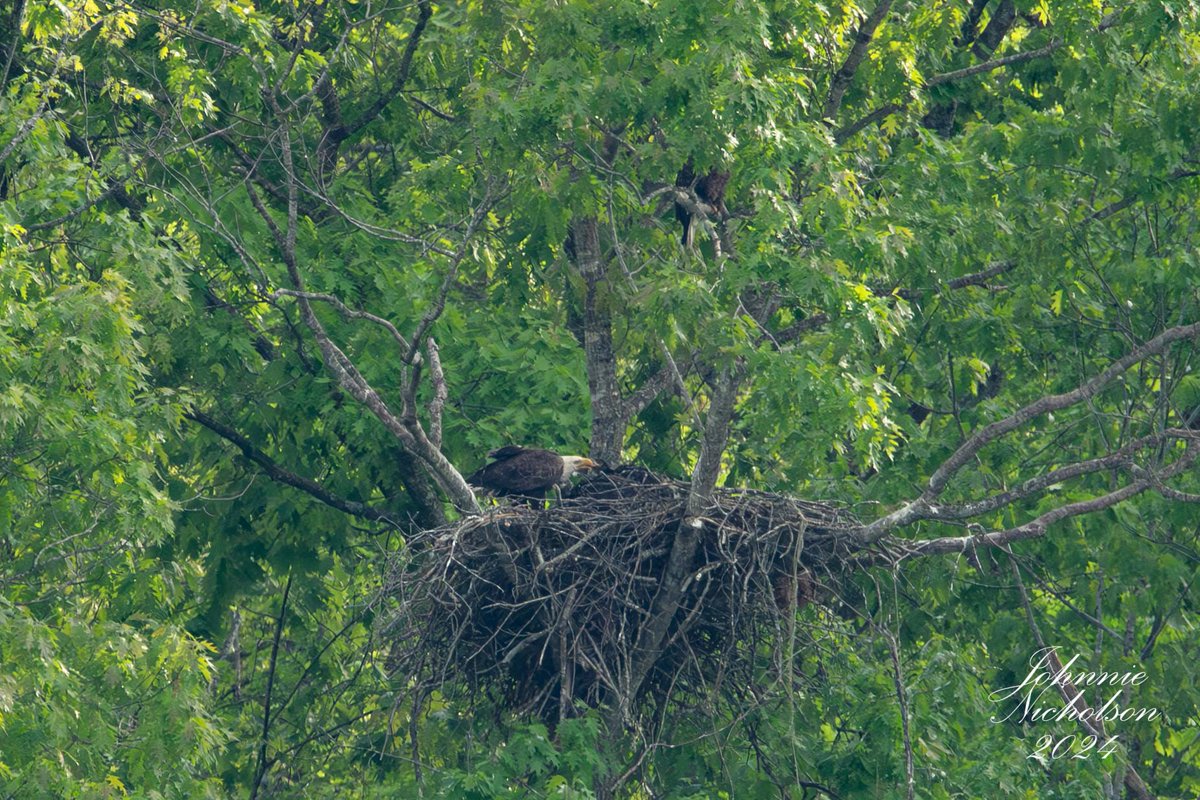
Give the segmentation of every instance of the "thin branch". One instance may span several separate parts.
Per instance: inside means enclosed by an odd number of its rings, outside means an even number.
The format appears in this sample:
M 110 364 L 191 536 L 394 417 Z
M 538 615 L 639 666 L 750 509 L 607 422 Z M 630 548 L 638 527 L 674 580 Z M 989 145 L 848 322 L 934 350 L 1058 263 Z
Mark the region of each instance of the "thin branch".
M 256 800 L 260 787 L 271 762 L 267 759 L 267 752 L 271 721 L 271 700 L 274 681 L 276 673 L 277 658 L 293 576 L 289 573 L 282 599 L 279 613 L 276 623 L 263 704 L 263 721 L 258 754 L 258 762 L 249 800 Z
M 1056 40 L 1040 48 L 988 61 L 966 68 L 936 75 L 925 82 L 923 88 L 928 89 L 954 81 L 1043 57 L 1051 54 L 1063 46 L 1063 41 Z M 845 142 L 871 124 L 881 121 L 892 114 L 906 110 L 910 103 L 906 102 L 890 102 L 878 108 L 856 121 L 837 130 L 834 135 L 835 141 L 840 144 Z
M 1030 628 L 1040 652 L 1044 653 L 1048 675 L 1064 702 L 1075 712 L 1072 716 L 1088 734 L 1107 741 L 1108 736 L 1103 727 L 1103 720 L 1098 718 L 1094 710 L 1071 680 L 1057 653 L 1057 646 L 1048 646 L 1036 622 L 1034 611 L 1015 559 L 1010 556 L 1010 563 Z M 1137 800 L 1154 800 L 1153 796 L 1132 764 L 1128 764 L 1123 777 L 1123 783 L 1130 795 Z
M 258 168 L 262 159 L 263 153 L 253 160 L 241 147 L 230 128 L 225 128 L 215 133 L 216 138 L 223 142 L 235 156 L 238 162 L 237 168 L 246 179 L 252 179 L 279 202 L 286 202 L 286 193 L 282 187 L 261 172 Z
M 110 178 L 109 188 L 112 192 L 111 197 L 122 207 L 126 209 L 135 220 L 139 219 L 145 205 L 142 199 L 129 194 L 124 185 L 123 181 Z M 101 157 L 93 153 L 88 141 L 80 137 L 68 127 L 62 141 L 65 145 L 92 166 L 97 172 L 101 171 L 100 167 Z M 165 133 L 165 127 L 158 132 L 160 136 Z
M 987 281 L 1002 274 L 1009 272 L 1016 267 L 1016 262 L 1011 260 L 996 263 L 981 271 L 954 279 L 946 283 L 946 288 L 953 290 L 974 286 L 987 286 Z
M 321 102 L 324 130 L 317 147 L 317 162 L 322 175 L 331 171 L 336 162 L 341 144 L 374 121 L 391 102 L 403 92 L 410 77 L 413 59 L 432 14 L 431 0 L 417 0 L 418 17 L 409 36 L 391 87 L 382 93 L 351 123 L 345 123 L 335 83 L 327 67 L 321 74 L 310 91 Z
M 106 190 L 70 211 L 56 218 L 41 222 L 28 224 L 23 226 L 27 232 L 34 232 L 59 226 L 64 224 L 78 217 L 96 205 L 114 196 L 122 187 L 120 182 L 113 180 Z
M 1059 40 L 1053 40 L 1048 44 L 1036 49 L 986 61 L 966 68 L 936 75 L 925 82 L 924 88 L 929 89 L 947 83 L 976 75 L 993 71 L 1000 68 L 1022 63 L 1044 57 L 1051 54 L 1061 48 L 1065 42 Z
M 914 767 L 914 756 L 910 728 L 910 716 L 907 699 L 907 695 L 897 642 L 894 636 L 889 632 L 885 632 L 884 638 L 887 643 L 893 667 L 893 681 L 900 710 L 905 757 L 905 795 L 908 800 L 913 800 L 915 788 Z
M 417 0 L 418 18 L 409 37 L 399 65 L 396 71 L 397 77 L 391 88 L 374 101 L 356 120 L 347 126 L 348 135 L 353 135 L 375 119 L 404 89 L 409 79 L 413 59 L 432 14 L 431 0 Z
M 25 13 L 26 0 L 17 0 L 9 13 L 9 24 L 12 31 L 5 31 L 11 33 L 12 37 L 10 41 L 6 43 L 3 68 L 0 72 L 0 88 L 7 86 L 12 66 L 21 41 L 21 23 Z
M 804 334 L 822 328 L 830 322 L 830 316 L 823 311 L 795 322 L 778 332 L 772 337 L 777 345 L 787 344 L 799 338 Z
M 328 303 L 346 318 L 353 319 L 365 319 L 385 328 L 397 342 L 401 351 L 407 358 L 410 348 L 409 342 L 390 321 L 370 313 L 348 307 L 339 299 L 333 295 L 280 288 L 274 291 L 269 295 L 269 299 L 277 299 L 282 296 L 286 296 Z
M 1092 398 L 1116 378 L 1135 364 L 1177 342 L 1200 337 L 1200 322 L 1168 329 L 1115 362 L 1098 375 L 1072 391 L 1042 398 L 1024 407 L 1009 417 L 987 426 L 970 437 L 931 477 L 925 496 L 931 499 L 939 495 L 954 475 L 987 444 L 1016 429 L 1035 417 L 1071 406 Z
M 916 500 L 862 528 L 858 534 L 864 542 L 877 540 L 891 530 L 937 513 L 934 503 L 951 479 L 987 445 L 1017 429 L 1038 416 L 1072 406 L 1090 399 L 1133 365 L 1177 342 L 1200 337 L 1200 322 L 1168 329 L 1115 362 L 1102 372 L 1075 389 L 1061 394 L 1046 396 L 1020 409 L 1010 416 L 986 426 L 969 437 L 934 473 L 921 496 Z
M 843 144 L 867 127 L 907 108 L 907 103 L 890 102 L 878 108 L 854 122 L 840 128 L 834 133 L 834 139 L 836 143 Z
M 371 411 L 398 440 L 403 448 L 426 465 L 430 474 L 461 513 L 480 514 L 481 510 L 473 493 L 462 476 L 438 449 L 429 442 L 418 423 L 411 428 L 394 413 L 362 375 L 354 364 L 332 340 L 316 315 L 309 300 L 301 294 L 297 295 L 302 319 L 316 340 L 326 368 L 331 371 L 341 387 Z M 290 277 L 298 292 L 305 293 L 303 280 L 294 257 L 294 247 L 289 249 L 287 240 L 281 232 L 251 184 L 244 184 L 256 210 L 272 232 Z M 295 185 L 294 177 L 289 180 L 289 195 L 294 201 Z M 437 509 L 427 509 L 432 513 L 437 513 Z
M 457 118 L 447 113 L 416 97 L 410 97 L 409 101 L 437 117 L 445 121 L 452 122 L 458 122 Z
M 1000 547 L 1014 541 L 1042 537 L 1050 525 L 1065 519 L 1092 513 L 1112 507 L 1143 492 L 1154 489 L 1157 482 L 1163 479 L 1176 476 L 1194 464 L 1200 456 L 1200 443 L 1193 442 L 1182 456 L 1153 479 L 1136 480 L 1119 489 L 1091 499 L 1067 504 L 1050 510 L 1020 526 L 998 531 L 984 532 L 964 537 L 948 537 L 915 541 L 897 540 L 891 542 L 905 551 L 904 558 L 910 557 L 969 552 L 979 546 Z
M 976 286 L 986 286 L 989 279 L 1010 271 L 1016 267 L 1017 261 L 1002 261 L 991 265 L 984 270 L 951 280 L 939 287 L 936 291 L 955 290 Z M 828 314 L 821 312 L 792 323 L 768 338 L 777 346 L 790 343 L 804 334 L 824 327 L 829 324 L 831 318 Z M 875 292 L 877 296 L 886 297 L 894 294 L 908 300 L 917 299 L 928 290 L 903 288 L 877 288 Z
M 1195 576 L 1184 583 L 1171 608 L 1168 612 L 1159 614 L 1156 618 L 1146 641 L 1139 654 L 1139 658 L 1144 662 L 1150 658 L 1157 640 L 1162 631 L 1166 628 L 1167 621 L 1178 612 L 1183 603 L 1188 598 Z
M 238 447 L 245 458 L 261 467 L 267 476 L 278 482 L 303 491 L 325 504 L 340 511 L 362 518 L 395 524 L 386 513 L 360 502 L 348 500 L 336 495 L 309 478 L 304 477 L 283 468 L 239 432 L 200 411 L 192 410 L 184 415 Z
M 461 244 L 452 257 L 434 302 L 421 318 L 413 334 L 409 348 L 407 361 L 411 362 L 416 356 L 422 339 L 430 327 L 444 311 L 450 291 L 457 279 L 460 266 L 468 254 L 472 238 L 490 211 L 492 198 L 492 188 L 489 184 L 486 190 L 484 196 L 475 209 L 462 235 Z
M 42 104 L 33 115 L 23 122 L 7 145 L 0 152 L 0 163 L 4 162 L 9 156 L 24 140 L 32 131 L 38 122 L 48 109 L 47 103 L 44 100 Z
M 1132 457 L 1137 451 L 1160 444 L 1171 439 L 1191 438 L 1191 432 L 1181 429 L 1168 429 L 1161 433 L 1138 438 L 1107 455 L 1070 464 L 1025 481 L 1017 487 L 980 500 L 953 505 L 941 505 L 930 507 L 924 519 L 948 521 L 967 519 L 994 511 L 1041 492 L 1058 483 L 1078 477 L 1123 467 L 1131 467 L 1136 473 L 1139 469 L 1132 463 Z
M 661 367 L 642 383 L 638 390 L 624 400 L 622 416 L 627 420 L 638 414 L 654 401 L 661 393 L 673 385 L 674 379 L 670 364 Z
M 923 84 L 923 88 L 928 89 L 965 78 L 1050 55 L 1064 45 L 1063 40 L 1054 40 L 1043 47 L 1028 51 L 990 60 L 962 69 L 940 74 L 932 77 Z M 907 109 L 908 101 L 887 103 L 856 121 L 837 130 L 834 135 L 835 141 L 840 145 L 868 126 L 893 114 Z M 1095 32 L 1103 32 L 1114 26 L 1119 20 L 1119 14 L 1114 12 L 1105 16 L 1097 26 Z
M 419 245 L 423 253 L 433 253 L 452 258 L 458 255 L 455 251 L 403 232 L 369 223 L 352 216 L 343 209 L 332 199 L 325 194 L 304 184 L 304 190 L 324 203 L 338 216 L 351 225 L 380 239 L 403 242 L 409 244 Z
M 1084 223 L 1104 220 L 1135 204 L 1142 197 L 1135 193 L 1126 196 L 1094 212 L 1084 219 Z M 1173 181 L 1200 175 L 1197 171 L 1190 170 L 1180 167 L 1170 173 L 1167 177 L 1166 181 Z

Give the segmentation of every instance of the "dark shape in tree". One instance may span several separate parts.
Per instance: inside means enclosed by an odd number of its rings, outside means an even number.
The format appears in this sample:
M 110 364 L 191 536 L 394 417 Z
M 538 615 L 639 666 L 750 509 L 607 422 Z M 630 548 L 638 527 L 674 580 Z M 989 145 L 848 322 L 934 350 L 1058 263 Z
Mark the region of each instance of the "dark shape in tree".
M 949 138 L 953 135 L 955 118 L 958 103 L 955 99 L 950 102 L 934 106 L 921 120 L 921 125 L 937 134 L 943 138 Z
M 676 186 L 694 188 L 696 196 L 701 202 L 711 207 L 719 218 L 723 218 L 728 213 L 724 203 L 725 190 L 730 177 L 729 171 L 714 167 L 705 175 L 697 179 L 695 173 L 693 160 L 689 159 L 677 174 Z M 694 242 L 695 227 L 692 223 L 692 212 L 676 201 L 675 206 L 675 214 L 682 227 L 681 242 L 685 248 L 691 248 Z

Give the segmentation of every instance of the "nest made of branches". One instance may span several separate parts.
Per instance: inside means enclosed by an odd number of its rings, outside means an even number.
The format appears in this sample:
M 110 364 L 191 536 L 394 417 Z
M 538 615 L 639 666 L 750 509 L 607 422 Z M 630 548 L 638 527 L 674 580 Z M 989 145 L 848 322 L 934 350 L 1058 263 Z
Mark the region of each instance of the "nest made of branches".
M 561 499 L 545 503 L 507 503 L 424 534 L 392 563 L 384 591 L 396 604 L 386 626 L 393 668 L 418 687 L 466 686 L 499 698 L 508 710 L 537 714 L 551 724 L 583 708 L 618 702 L 623 706 L 692 692 L 695 696 L 734 695 L 753 683 L 756 655 L 786 628 L 798 607 L 819 600 L 838 579 L 835 567 L 848 555 L 842 531 L 857 524 L 844 508 L 760 491 L 718 489 L 699 521 L 699 543 L 668 633 L 647 663 L 639 652 L 639 637 L 650 618 L 679 527 L 684 518 L 689 485 L 634 466 L 591 475 Z M 637 697 L 629 698 L 631 684 L 638 684 Z

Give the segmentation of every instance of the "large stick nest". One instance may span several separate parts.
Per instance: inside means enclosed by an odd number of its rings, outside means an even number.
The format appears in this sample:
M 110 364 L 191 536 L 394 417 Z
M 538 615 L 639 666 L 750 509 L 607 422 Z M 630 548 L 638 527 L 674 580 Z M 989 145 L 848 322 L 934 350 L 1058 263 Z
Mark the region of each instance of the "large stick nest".
M 819 600 L 836 581 L 834 565 L 843 562 L 846 538 L 838 533 L 857 524 L 841 507 L 757 491 L 719 489 L 700 520 L 699 541 L 681 605 L 636 697 L 629 698 L 630 676 L 636 674 L 638 637 L 649 619 L 685 509 L 689 484 L 663 478 L 638 467 L 625 467 L 591 476 L 547 508 L 509 503 L 421 535 L 391 566 L 385 591 L 398 608 L 388 625 L 393 666 L 422 689 L 458 685 L 501 698 L 505 707 L 555 722 L 579 709 L 617 701 L 628 714 L 627 702 L 685 696 L 731 698 L 753 684 L 758 656 L 785 631 L 799 606 Z

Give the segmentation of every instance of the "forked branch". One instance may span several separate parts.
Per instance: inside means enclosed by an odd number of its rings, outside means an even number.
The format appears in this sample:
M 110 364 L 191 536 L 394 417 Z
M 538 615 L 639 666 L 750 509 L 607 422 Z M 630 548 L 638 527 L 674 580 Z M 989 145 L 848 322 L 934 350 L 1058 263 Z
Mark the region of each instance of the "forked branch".
M 936 502 L 952 479 L 988 445 L 1025 426 L 1037 417 L 1083 403 L 1094 397 L 1131 367 L 1152 355 L 1162 352 L 1175 343 L 1200 337 L 1200 322 L 1168 329 L 1116 361 L 1102 372 L 1071 391 L 1043 397 L 1023 407 L 1010 416 L 986 426 L 973 434 L 934 472 L 921 496 L 864 527 L 856 534 L 860 542 L 866 544 L 877 541 L 893 530 L 921 520 L 960 517 L 948 516 Z M 1023 538 L 1031 534 L 1033 522 L 1004 534 L 1007 538 Z M 1151 488 L 1153 480 L 1139 480 L 1120 491 L 1125 492 L 1135 485 L 1142 486 L 1132 494 Z M 1018 489 L 1012 500 L 1025 496 L 1040 487 L 1032 485 L 1025 493 Z M 1090 462 L 1099 469 L 1114 465 L 1101 462 Z M 1078 475 L 1094 470 L 1085 467 Z M 1175 464 L 1183 463 L 1188 455 Z
M 1154 476 L 1135 480 L 1120 488 L 1093 498 L 1056 507 L 1021 525 L 998 531 L 986 531 L 963 537 L 946 537 L 924 540 L 891 542 L 903 549 L 906 557 L 968 552 L 977 547 L 1000 547 L 1015 541 L 1042 537 L 1051 524 L 1073 517 L 1094 513 L 1112 507 L 1141 493 L 1156 490 L 1163 480 L 1177 476 L 1195 464 L 1200 457 L 1200 438 L 1189 444 L 1183 455 L 1167 467 L 1155 472 Z

